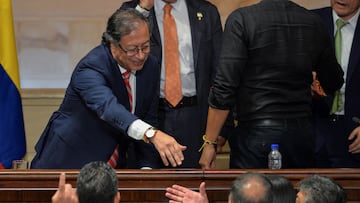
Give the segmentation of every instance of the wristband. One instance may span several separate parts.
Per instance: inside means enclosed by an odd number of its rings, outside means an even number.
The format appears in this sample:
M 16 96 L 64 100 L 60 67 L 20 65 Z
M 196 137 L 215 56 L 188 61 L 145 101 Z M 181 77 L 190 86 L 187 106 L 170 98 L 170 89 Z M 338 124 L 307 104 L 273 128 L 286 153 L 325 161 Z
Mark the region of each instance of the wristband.
M 214 146 L 214 147 L 216 151 L 217 145 L 217 141 L 213 141 L 215 142 L 209 140 L 206 138 L 206 134 L 204 134 L 202 138 L 203 139 L 203 143 L 199 150 L 198 149 L 199 152 L 202 151 L 202 150 L 206 144 L 209 144 Z

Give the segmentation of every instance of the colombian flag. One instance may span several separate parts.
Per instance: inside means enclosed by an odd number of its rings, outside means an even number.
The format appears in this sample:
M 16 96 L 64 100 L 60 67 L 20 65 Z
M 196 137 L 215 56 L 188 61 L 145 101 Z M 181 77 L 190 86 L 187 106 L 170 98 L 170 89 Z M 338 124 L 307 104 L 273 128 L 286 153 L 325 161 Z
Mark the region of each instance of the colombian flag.
M 16 48 L 12 14 L 11 0 L 0 0 L 0 163 L 6 168 L 10 168 L 12 164 L 12 160 L 18 159 L 22 159 L 26 151 L 26 146 L 24 125 L 20 89 L 20 83 Z

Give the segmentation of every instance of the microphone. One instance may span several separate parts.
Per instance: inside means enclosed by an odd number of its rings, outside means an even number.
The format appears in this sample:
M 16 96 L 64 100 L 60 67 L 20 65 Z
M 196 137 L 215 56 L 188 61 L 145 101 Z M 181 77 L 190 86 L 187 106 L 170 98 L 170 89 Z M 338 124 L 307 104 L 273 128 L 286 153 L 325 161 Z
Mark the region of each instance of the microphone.
M 360 125 L 360 119 L 358 117 L 354 116 L 353 118 L 352 116 L 352 119 L 355 123 Z

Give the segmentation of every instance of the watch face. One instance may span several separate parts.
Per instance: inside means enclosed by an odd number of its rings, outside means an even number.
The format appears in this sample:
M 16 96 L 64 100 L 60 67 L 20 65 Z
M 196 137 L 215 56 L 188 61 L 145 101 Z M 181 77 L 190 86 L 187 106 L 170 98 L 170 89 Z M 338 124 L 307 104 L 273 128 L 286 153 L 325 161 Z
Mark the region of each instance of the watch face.
M 154 136 L 155 132 L 155 130 L 151 129 L 147 131 L 146 136 L 148 138 L 152 138 Z

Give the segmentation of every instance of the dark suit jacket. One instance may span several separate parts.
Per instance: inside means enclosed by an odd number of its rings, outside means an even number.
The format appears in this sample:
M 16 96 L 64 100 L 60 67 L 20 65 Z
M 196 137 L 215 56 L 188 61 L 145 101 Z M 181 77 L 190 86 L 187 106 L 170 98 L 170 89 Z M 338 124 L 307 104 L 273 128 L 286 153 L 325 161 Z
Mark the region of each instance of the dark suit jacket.
M 352 118 L 354 116 L 360 117 L 360 20 L 358 20 L 353 40 L 346 77 L 345 102 L 345 116 Z M 334 27 L 332 11 L 332 7 L 323 8 L 314 10 L 314 12 L 320 15 L 328 29 L 329 33 L 332 38 L 334 43 Z M 333 100 L 333 96 L 331 96 L 319 101 L 316 101 L 315 105 L 315 113 L 319 116 L 328 116 L 331 106 Z M 351 124 L 355 127 L 354 123 Z
M 185 0 L 187 4 L 190 24 L 192 39 L 192 45 L 194 56 L 194 65 L 195 69 L 197 94 L 198 104 L 202 105 L 203 108 L 204 120 L 198 123 L 204 123 L 206 122 L 208 106 L 208 95 L 210 87 L 212 83 L 215 72 L 215 67 L 217 63 L 221 44 L 222 30 L 219 13 L 214 5 L 204 0 Z M 161 63 L 162 55 L 162 45 L 158 26 L 154 11 L 154 9 L 151 9 L 149 19 L 152 28 L 151 45 L 151 52 Z M 140 0 L 132 0 L 134 1 L 124 2 L 120 9 L 131 8 L 135 8 L 138 4 Z M 197 13 L 201 13 L 203 16 L 200 20 Z
M 125 163 L 125 153 L 128 145 L 133 139 L 127 136 L 127 130 L 129 126 L 135 119 L 139 118 L 151 124 L 156 124 L 157 116 L 159 83 L 159 65 L 154 57 L 149 56 L 142 70 L 136 72 L 136 104 L 135 115 L 129 112 L 129 103 L 127 91 L 117 63 L 113 58 L 108 48 L 104 45 L 100 45 L 88 53 L 78 64 L 73 73 L 63 101 L 58 111 L 54 112 L 50 119 L 35 148 L 37 153 L 32 162 L 31 168 L 80 168 L 85 164 L 91 161 L 107 161 L 118 143 L 120 147 L 120 162 L 118 167 L 124 167 Z

